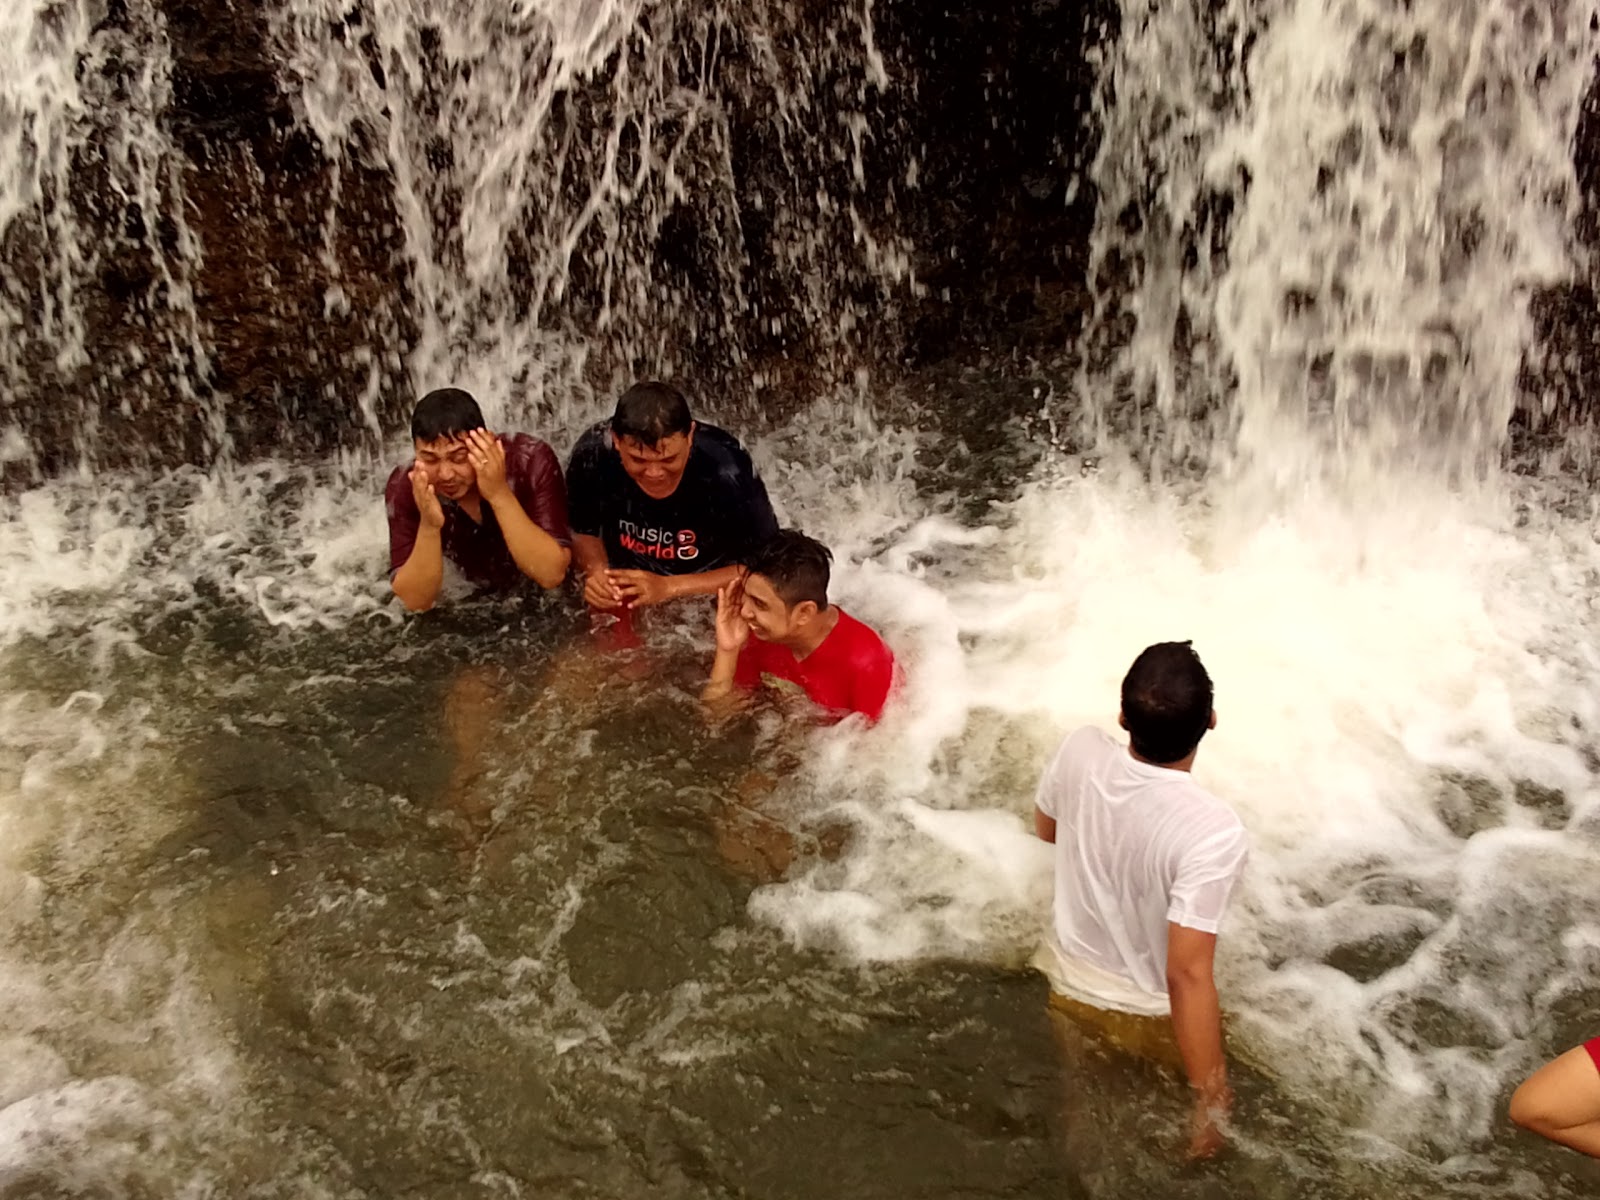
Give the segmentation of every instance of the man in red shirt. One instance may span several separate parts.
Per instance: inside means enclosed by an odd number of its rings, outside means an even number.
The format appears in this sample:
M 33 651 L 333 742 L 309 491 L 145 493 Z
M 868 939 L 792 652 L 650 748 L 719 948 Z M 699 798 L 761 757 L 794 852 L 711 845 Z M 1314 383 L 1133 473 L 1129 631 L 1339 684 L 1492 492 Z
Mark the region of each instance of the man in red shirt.
M 487 589 L 505 590 L 529 578 L 548 590 L 564 580 L 571 557 L 565 489 L 557 457 L 547 444 L 526 434 L 496 435 L 487 431 L 477 401 L 464 390 L 449 388 L 431 391 L 418 403 L 411 422 L 416 459 L 410 468 L 397 467 L 387 482 L 385 497 L 390 535 L 392 589 L 411 612 L 431 609 L 441 588 L 444 560 L 448 558 L 470 582 Z
M 796 686 L 818 705 L 838 716 L 861 712 L 872 723 L 880 717 L 896 675 L 895 659 L 878 634 L 827 600 L 831 554 L 821 543 L 794 530 L 781 530 L 749 559 L 745 575 L 719 589 L 716 625 L 717 652 L 703 700 L 713 707 L 764 683 Z

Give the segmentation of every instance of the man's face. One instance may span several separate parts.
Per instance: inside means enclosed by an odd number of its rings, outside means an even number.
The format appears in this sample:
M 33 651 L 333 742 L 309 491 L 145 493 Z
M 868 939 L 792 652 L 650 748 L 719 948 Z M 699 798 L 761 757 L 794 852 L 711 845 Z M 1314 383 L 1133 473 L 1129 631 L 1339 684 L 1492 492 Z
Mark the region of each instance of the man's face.
M 437 495 L 455 501 L 461 500 L 476 487 L 476 474 L 470 458 L 470 448 L 464 438 L 458 435 L 442 437 L 431 442 L 414 439 L 416 460 L 423 468 Z
M 632 438 L 613 435 L 613 441 L 627 476 L 651 499 L 665 499 L 675 492 L 685 471 L 692 445 L 695 427 L 692 423 L 688 432 L 668 436 L 652 446 Z
M 786 605 L 769 581 L 761 575 L 746 574 L 743 581 L 741 614 L 757 638 L 770 642 L 781 642 L 792 635 L 795 629 L 798 605 L 793 609 Z

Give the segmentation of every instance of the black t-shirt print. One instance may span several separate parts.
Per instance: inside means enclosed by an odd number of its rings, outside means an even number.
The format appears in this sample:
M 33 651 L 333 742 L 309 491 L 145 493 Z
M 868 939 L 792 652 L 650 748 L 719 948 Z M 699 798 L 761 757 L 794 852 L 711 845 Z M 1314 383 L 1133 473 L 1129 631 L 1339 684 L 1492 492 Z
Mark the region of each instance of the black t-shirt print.
M 651 499 L 628 477 L 612 442 L 607 421 L 585 432 L 573 448 L 566 477 L 572 533 L 601 537 L 611 567 L 672 575 L 701 573 L 742 562 L 754 548 L 777 533 L 777 522 L 765 488 L 738 439 L 717 427 L 698 422 L 684 475 L 672 495 L 660 500 Z

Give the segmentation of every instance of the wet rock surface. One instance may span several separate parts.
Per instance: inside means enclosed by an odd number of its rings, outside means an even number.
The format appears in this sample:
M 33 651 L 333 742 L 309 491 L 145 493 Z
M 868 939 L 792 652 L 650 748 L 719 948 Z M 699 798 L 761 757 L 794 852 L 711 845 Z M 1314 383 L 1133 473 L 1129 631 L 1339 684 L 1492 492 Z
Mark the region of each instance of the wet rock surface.
M 1595 80 L 1585 96 L 1572 152 L 1580 191 L 1575 232 L 1588 266 L 1567 286 L 1540 289 L 1531 296 L 1529 311 L 1537 337 L 1524 362 L 1520 402 L 1512 422 L 1513 445 L 1519 457 L 1533 466 L 1551 461 L 1593 473 L 1596 467 L 1590 444 L 1600 390 L 1600 80 Z
M 1057 0 L 964 9 L 880 0 L 869 17 L 880 78 L 865 47 L 815 51 L 847 30 L 837 6 L 796 2 L 759 6 L 780 44 L 761 44 L 717 6 L 667 5 L 659 32 L 715 45 L 713 59 L 684 55 L 665 84 L 706 94 L 726 122 L 717 133 L 686 133 L 683 193 L 645 216 L 619 208 L 621 243 L 598 223 L 575 245 L 565 294 L 544 309 L 532 301 L 537 213 L 509 248 L 505 271 L 524 318 L 572 329 L 596 348 L 589 372 L 602 387 L 632 374 L 676 374 L 704 393 L 804 390 L 867 367 L 885 376 L 959 357 L 1059 358 L 1071 354 L 1093 305 L 1087 263 L 1097 198 L 1087 170 L 1097 148 L 1101 52 L 1118 38 L 1119 9 L 1107 0 Z M 79 63 L 88 99 L 109 111 L 148 92 L 153 124 L 174 149 L 150 196 L 125 196 L 114 167 L 129 153 L 109 126 L 77 152 L 68 173 L 71 205 L 98 242 L 70 300 L 83 320 L 82 353 L 64 355 L 52 317 L 54 200 L 12 221 L 0 241 L 7 300 L 25 324 L 12 339 L 0 415 L 0 479 L 15 485 L 70 467 L 248 458 L 289 445 L 309 453 L 375 441 L 399 426 L 414 397 L 411 368 L 421 317 L 384 155 L 351 153 L 335 164 L 307 127 L 274 37 L 276 6 L 259 0 L 118 0 L 106 7 Z M 1537 338 L 1525 361 L 1512 450 L 1521 462 L 1582 459 L 1600 362 L 1595 300 L 1600 291 L 1600 90 L 1590 88 L 1573 148 L 1581 195 L 1576 237 L 1592 263 L 1569 285 L 1535 291 L 1529 303 Z M 587 170 L 605 120 L 613 61 L 574 84 L 551 120 Z M 781 119 L 788 57 L 817 106 Z M 368 47 L 370 14 L 353 0 L 338 23 L 341 42 Z M 651 294 L 613 286 L 618 243 Z M 141 84 L 137 75 L 166 45 L 171 78 Z M 1119 264 L 1113 254 L 1095 288 L 1115 288 Z M 1111 310 L 1098 340 L 1124 341 Z M 1226 213 L 1210 239 L 1226 243 Z M 385 66 L 368 53 L 380 89 Z
M 683 160 L 690 187 L 637 247 L 656 293 L 639 313 L 608 311 L 605 256 L 597 232 L 577 247 L 564 303 L 548 317 L 594 339 L 603 374 L 680 373 L 709 390 L 757 372 L 795 387 L 869 366 L 891 371 L 993 346 L 1055 356 L 1071 345 L 1086 304 L 1084 273 L 1094 202 L 1085 172 L 1095 146 L 1090 111 L 1097 81 L 1089 48 L 1116 34 L 1111 4 L 1058 2 L 953 11 L 895 0 L 871 11 L 884 77 L 863 84 L 860 50 L 830 58 L 840 75 L 810 82 L 829 107 L 806 115 L 825 135 L 803 148 L 780 120 L 771 48 L 720 35 L 715 78 L 702 78 L 704 63 L 682 62 L 680 86 L 710 89 L 728 115 L 729 147 L 689 142 Z M 105 9 L 80 66 L 104 74 L 110 100 L 168 47 L 171 78 L 155 81 L 150 128 L 169 148 L 160 196 L 125 197 L 106 144 L 78 156 L 70 175 L 75 218 L 102 243 L 75 285 L 85 324 L 82 361 L 62 360 L 45 324 L 15 348 L 3 417 L 26 448 L 4 456 L 7 482 L 29 482 L 69 467 L 246 459 L 287 446 L 310 453 L 374 441 L 400 424 L 413 398 L 407 357 L 415 347 L 419 322 L 389 170 L 379 154 L 331 163 L 299 113 L 274 40 L 274 6 L 255 0 L 121 0 Z M 0 247 L 18 311 L 48 304 L 50 229 L 21 218 Z M 840 28 L 834 6 L 786 4 L 770 15 L 799 56 Z M 577 83 L 559 119 L 581 134 L 610 100 L 605 70 Z M 694 171 L 729 170 L 733 212 Z M 362 39 L 365 13 L 358 2 L 346 13 L 340 38 Z M 529 247 L 515 241 L 506 269 L 515 295 Z M 899 266 L 876 261 L 864 244 L 910 249 Z M 824 232 L 797 262 L 808 221 Z

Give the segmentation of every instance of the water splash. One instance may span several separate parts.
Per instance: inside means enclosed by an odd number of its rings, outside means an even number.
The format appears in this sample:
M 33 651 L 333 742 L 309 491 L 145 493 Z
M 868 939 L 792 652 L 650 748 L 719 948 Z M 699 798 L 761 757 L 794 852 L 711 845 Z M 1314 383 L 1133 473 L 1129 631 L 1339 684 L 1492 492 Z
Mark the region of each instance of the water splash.
M 286 89 L 335 168 L 354 160 L 382 162 L 392 180 L 423 335 L 411 358 L 419 388 L 476 373 L 485 354 L 516 375 L 582 337 L 605 371 L 723 375 L 752 351 L 813 338 L 820 354 L 854 339 L 868 308 L 850 290 L 864 279 L 877 292 L 911 276 L 906 251 L 864 203 L 862 110 L 887 77 L 872 41 L 871 0 L 837 13 L 819 40 L 801 12 L 782 4 L 639 3 L 635 0 L 461 6 L 444 22 L 423 5 L 296 0 L 277 19 Z M 841 108 L 838 129 L 824 123 Z
M 0 307 L 0 462 L 8 475 L 35 478 L 65 465 L 97 463 L 126 438 L 135 422 L 146 431 L 156 411 L 171 426 L 161 434 L 134 438 L 139 444 L 200 442 L 211 456 L 227 453 L 221 407 L 202 398 L 208 359 L 193 283 L 202 250 L 185 214 L 184 161 L 164 124 L 171 101 L 171 56 L 163 17 L 152 3 L 129 2 L 114 19 L 86 2 L 11 5 L 0 20 L 0 257 L 8 267 Z
M 1291 490 L 1312 477 L 1406 473 L 1475 478 L 1497 463 L 1518 393 L 1518 372 L 1532 335 L 1527 310 L 1533 290 L 1568 280 L 1580 255 L 1571 224 L 1580 202 L 1571 148 L 1597 44 L 1593 3 L 1431 3 L 1397 6 L 1361 0 L 1301 0 L 1291 3 L 1124 6 L 1124 33 L 1106 78 L 1105 135 L 1095 173 L 1103 201 L 1093 257 L 1102 283 L 1098 332 L 1104 373 L 1088 380 L 1092 428 L 1130 428 L 1155 460 L 1181 464 L 1190 458 L 1260 475 Z
M 783 794 L 796 818 L 849 819 L 856 837 L 844 854 L 757 895 L 751 911 L 798 942 L 869 960 L 957 956 L 1018 965 L 1045 916 L 1043 861 L 1024 824 L 1038 764 L 1065 726 L 1106 719 L 1120 669 L 1155 636 L 1196 636 L 1227 705 L 1202 772 L 1247 815 L 1259 853 L 1226 950 L 1224 983 L 1247 1051 L 1296 1096 L 1326 1102 L 1331 1126 L 1443 1158 L 1484 1147 L 1497 1099 L 1553 1033 L 1541 1021 L 1593 979 L 1596 790 L 1592 530 L 1530 484 L 1517 511 L 1418 493 L 1394 509 L 1233 506 L 1227 468 L 1258 467 L 1272 485 L 1306 461 L 1478 467 L 1521 336 L 1519 287 L 1569 270 L 1568 207 L 1559 145 L 1583 55 L 1571 5 L 1510 39 L 1506 5 L 1466 10 L 1284 4 L 1132 10 L 1116 63 L 1101 162 L 1100 327 L 1135 318 L 1093 421 L 1134 435 L 1154 462 L 1224 468 L 1169 489 L 1111 470 L 1047 471 L 972 524 L 916 466 L 936 421 L 861 392 L 824 400 L 750 439 L 782 509 L 836 547 L 840 602 L 888 631 L 908 668 L 908 691 L 884 728 L 821 733 Z M 480 390 L 498 421 L 526 422 L 563 445 L 604 405 L 606 358 L 688 363 L 670 328 L 721 349 L 735 314 L 816 321 L 825 341 L 853 338 L 863 305 L 839 280 L 909 280 L 909 263 L 869 210 L 870 96 L 893 68 L 875 53 L 869 5 L 838 15 L 832 44 L 790 47 L 784 7 L 592 4 L 465 8 L 449 27 L 404 4 L 284 8 L 285 78 L 338 175 L 370 161 L 392 180 L 424 337 L 411 363 L 420 385 L 449 378 Z M 346 714 L 355 746 L 372 731 L 371 699 L 405 684 L 431 626 L 402 624 L 384 592 L 378 460 L 365 451 L 340 460 L 66 480 L 20 495 L 0 536 L 8 583 L 0 645 L 47 646 L 51 678 L 0 712 L 0 749 L 32 771 L 33 791 L 3 806 L 8 820 L 43 807 L 84 824 L 51 828 L 68 881 L 81 864 L 137 858 L 152 834 L 113 825 L 128 795 L 170 796 L 162 742 L 123 721 L 150 659 L 171 653 L 156 724 L 209 724 L 245 690 L 234 658 L 279 636 L 293 684 L 255 698 L 262 724 L 301 710 L 310 636 L 331 627 L 381 668 Z M 760 85 L 788 178 L 756 207 L 735 205 L 725 176 L 748 132 L 725 97 Z M 1481 128 L 1469 128 L 1478 79 L 1529 69 L 1534 46 L 1551 48 L 1544 82 L 1514 97 L 1484 85 Z M 1476 204 L 1489 233 L 1462 259 L 1436 223 Z M 108 1038 L 91 1014 L 124 975 L 73 980 L 87 1042 Z M 187 1047 L 161 1032 L 149 1090 L 167 1096 Z M 145 963 L 188 935 L 134 925 L 124 948 Z M 1408 363 L 1385 374 L 1358 364 L 1391 325 Z M 59 1064 L 33 1044 L 7 1049 L 48 1089 L 63 1083 Z M 567 1011 L 582 1041 L 608 1038 L 607 1015 L 584 1001 Z M 815 128 L 841 78 L 853 114 L 836 130 Z M 1443 304 L 1465 349 L 1451 359 L 1428 325 Z M 125 994 L 187 994 L 182 979 L 155 971 Z M 116 1082 L 82 1100 L 116 1118 L 128 1096 Z M 685 313 L 688 279 L 710 282 L 717 306 Z M 218 642 L 205 688 L 188 657 L 206 636 Z M 1470 50 L 1453 85 L 1431 45 Z M 3 974 L 30 986 L 44 969 L 24 957 Z M 107 697 L 57 678 L 67 660 Z M 1331 347 L 1322 401 L 1306 382 Z M 549 935 L 558 938 L 584 906 L 577 895 Z M 0 885 L 29 888 L 21 860 Z M 224 628 L 188 635 L 197 613 Z M 1316 49 L 1304 74 L 1284 56 Z M 559 712 L 544 735 L 566 744 Z

